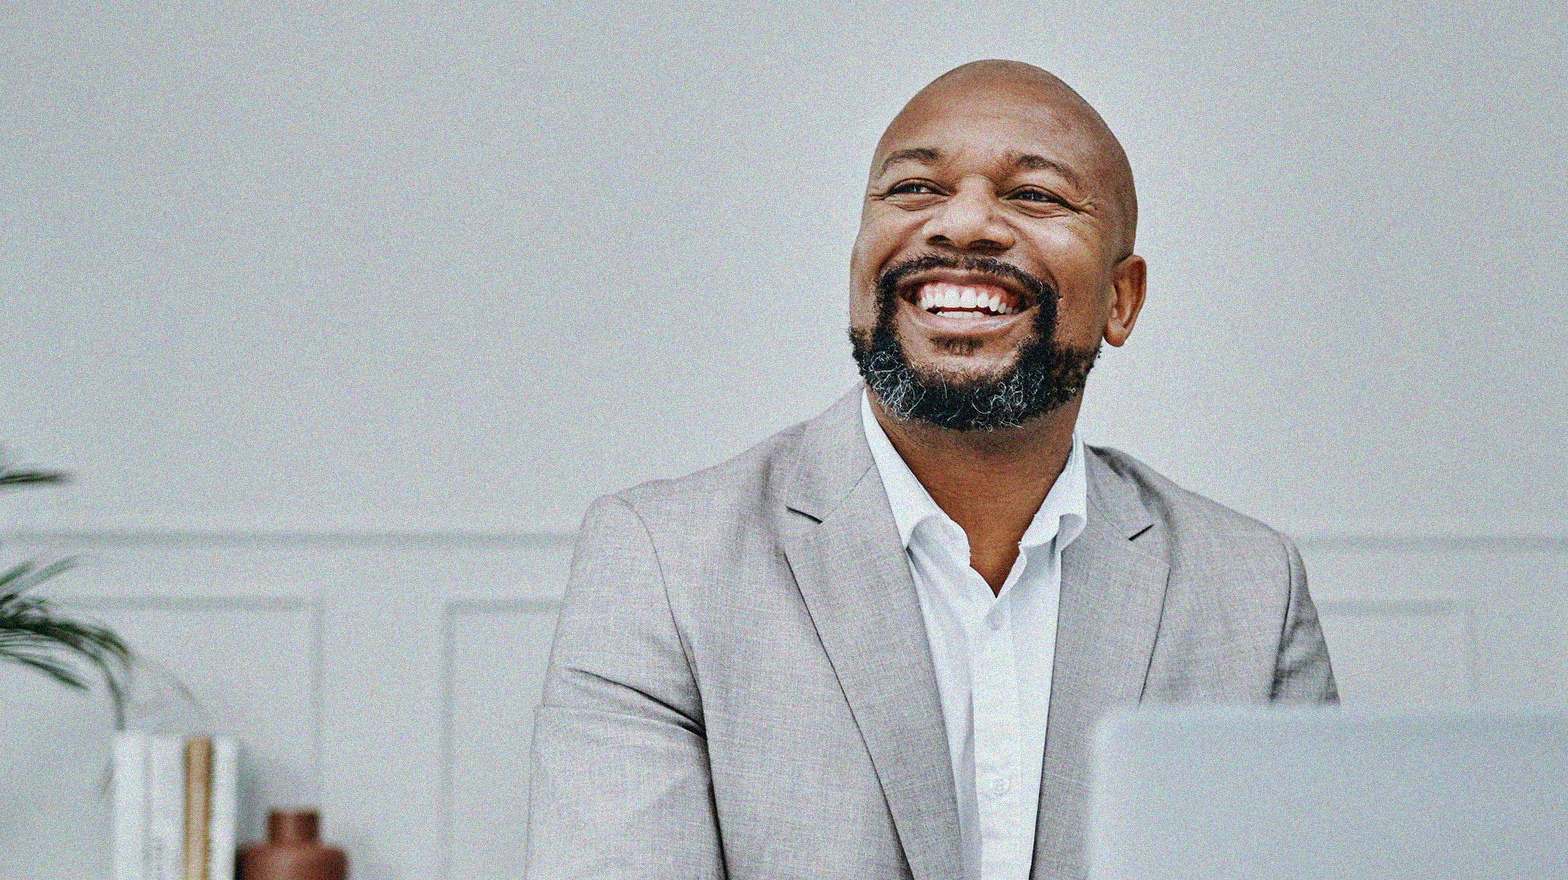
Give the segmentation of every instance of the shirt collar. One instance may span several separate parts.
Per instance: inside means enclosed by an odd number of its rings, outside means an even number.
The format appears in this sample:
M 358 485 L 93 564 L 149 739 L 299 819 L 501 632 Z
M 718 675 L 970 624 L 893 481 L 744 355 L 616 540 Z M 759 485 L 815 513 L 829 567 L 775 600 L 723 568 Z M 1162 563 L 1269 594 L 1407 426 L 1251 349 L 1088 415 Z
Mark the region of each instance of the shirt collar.
M 898 453 L 876 419 L 869 402 L 869 391 L 863 391 L 861 404 L 862 426 L 875 463 L 882 480 L 903 545 L 908 548 L 917 527 L 928 518 L 951 524 L 951 519 L 941 510 Z M 1058 550 L 1067 546 L 1082 532 L 1086 521 L 1087 495 L 1085 456 L 1080 438 L 1074 431 L 1066 464 L 1019 541 L 1020 546 L 1027 548 L 1041 546 L 1055 539 Z

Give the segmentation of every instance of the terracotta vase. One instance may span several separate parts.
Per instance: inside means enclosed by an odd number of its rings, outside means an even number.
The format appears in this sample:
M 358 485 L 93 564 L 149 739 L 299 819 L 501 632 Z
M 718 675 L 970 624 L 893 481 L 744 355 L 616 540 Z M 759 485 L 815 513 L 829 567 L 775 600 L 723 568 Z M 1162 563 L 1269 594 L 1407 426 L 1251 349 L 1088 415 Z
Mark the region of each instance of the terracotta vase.
M 341 849 L 322 844 L 319 839 L 319 813 L 311 809 L 285 810 L 269 810 L 267 821 L 268 839 L 266 843 L 247 845 L 240 851 L 237 880 L 347 880 L 347 857 Z

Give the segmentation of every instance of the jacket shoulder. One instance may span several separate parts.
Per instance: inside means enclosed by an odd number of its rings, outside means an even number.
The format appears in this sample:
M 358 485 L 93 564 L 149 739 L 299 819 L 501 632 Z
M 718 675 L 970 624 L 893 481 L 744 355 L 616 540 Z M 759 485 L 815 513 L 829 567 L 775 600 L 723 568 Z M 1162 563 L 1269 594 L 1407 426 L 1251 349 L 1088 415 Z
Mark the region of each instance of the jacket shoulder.
M 1203 538 L 1233 547 L 1235 542 L 1268 544 L 1276 552 L 1282 543 L 1289 545 L 1289 540 L 1280 532 L 1266 524 L 1205 496 L 1185 488 L 1129 454 L 1113 448 L 1089 446 L 1091 495 L 1098 491 L 1102 504 L 1129 517 L 1136 514 L 1126 512 L 1141 509 L 1148 525 L 1182 544 Z
M 798 466 L 800 447 L 807 423 L 800 423 L 777 433 L 727 461 L 678 478 L 650 481 L 616 493 L 612 496 L 626 503 L 646 521 L 677 522 L 686 528 L 710 527 L 726 520 L 733 521 L 756 516 L 760 510 L 774 507 Z

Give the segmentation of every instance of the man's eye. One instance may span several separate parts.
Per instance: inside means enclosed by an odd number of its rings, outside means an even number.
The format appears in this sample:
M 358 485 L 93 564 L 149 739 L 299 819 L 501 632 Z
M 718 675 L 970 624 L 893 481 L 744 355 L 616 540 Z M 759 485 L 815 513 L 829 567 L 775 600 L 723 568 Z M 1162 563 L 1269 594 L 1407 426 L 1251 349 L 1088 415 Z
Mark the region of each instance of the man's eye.
M 888 190 L 887 195 L 920 195 L 933 194 L 937 191 L 930 184 L 919 181 L 906 181 L 894 185 Z
M 1060 199 L 1044 191 L 1032 189 L 1026 189 L 1014 192 L 1010 197 L 1014 199 L 1024 201 L 1047 203 L 1060 203 Z

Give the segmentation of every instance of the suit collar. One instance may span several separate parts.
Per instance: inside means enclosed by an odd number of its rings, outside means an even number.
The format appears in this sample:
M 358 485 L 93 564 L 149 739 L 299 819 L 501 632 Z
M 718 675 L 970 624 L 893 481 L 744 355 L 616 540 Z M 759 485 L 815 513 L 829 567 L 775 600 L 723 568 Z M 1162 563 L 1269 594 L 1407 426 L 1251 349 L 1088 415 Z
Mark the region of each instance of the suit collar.
M 825 520 L 844 500 L 867 474 L 873 463 L 870 451 L 860 431 L 859 399 L 863 386 L 858 384 L 821 415 L 805 424 L 796 466 L 786 485 L 784 501 L 788 508 L 819 521 Z
M 881 784 L 901 845 L 915 880 L 945 880 L 962 875 L 961 838 L 948 748 L 929 644 L 912 579 L 882 483 L 876 474 L 859 420 L 858 388 L 805 428 L 797 467 L 785 495 L 786 506 L 801 514 L 783 535 L 786 556 L 861 733 Z
M 874 463 L 888 496 L 903 546 L 911 547 L 917 527 L 924 521 L 933 519 L 945 524 L 943 535 L 957 530 L 957 526 L 938 505 L 901 457 L 872 411 L 868 393 L 863 391 L 860 398 L 861 427 L 869 445 Z M 1074 431 L 1065 465 L 1018 542 L 1021 546 L 1033 550 L 1053 541 L 1059 546 L 1070 544 L 1081 532 L 1087 516 L 1087 482 L 1084 446 Z
M 1090 453 L 1086 457 L 1086 470 L 1090 505 L 1094 512 L 1099 514 L 1110 528 L 1130 540 L 1135 539 L 1152 526 L 1153 520 L 1151 513 L 1143 503 L 1135 484 L 1117 471 L 1098 449 L 1090 446 Z
M 796 468 L 786 484 L 784 499 L 786 507 L 820 521 L 826 518 L 868 473 L 874 462 L 860 427 L 860 400 L 865 387 L 858 383 L 823 414 L 805 424 Z M 1153 519 L 1142 503 L 1134 486 L 1090 447 L 1085 466 L 1090 506 L 1109 521 L 1115 529 L 1131 540 L 1150 527 Z
M 796 466 L 784 493 L 785 506 L 801 515 L 783 537 L 786 555 L 877 770 L 899 838 L 916 880 L 943 880 L 962 875 L 961 841 L 950 762 L 930 648 L 899 534 L 860 427 L 859 385 L 821 416 L 805 425 Z M 1087 456 L 1088 516 L 1083 532 L 1064 552 L 1057 642 L 1037 837 L 1035 877 L 1068 876 L 1073 864 L 1041 864 L 1042 856 L 1081 852 L 1081 818 L 1063 815 L 1062 805 L 1084 804 L 1088 784 L 1083 775 L 1092 725 L 1107 706 L 1140 699 L 1163 607 L 1168 567 L 1152 543 L 1153 517 L 1141 500 L 1136 483 L 1091 447 Z
M 1031 878 L 1050 878 L 1079 876 L 1084 818 L 1075 813 L 1087 803 L 1089 742 L 1095 724 L 1109 706 L 1136 704 L 1141 699 L 1163 613 L 1169 569 L 1151 529 L 1155 519 L 1141 501 L 1136 483 L 1093 448 L 1088 456 L 1089 516 L 1082 536 L 1064 550 L 1052 688 L 1036 836 L 1036 861 Z

